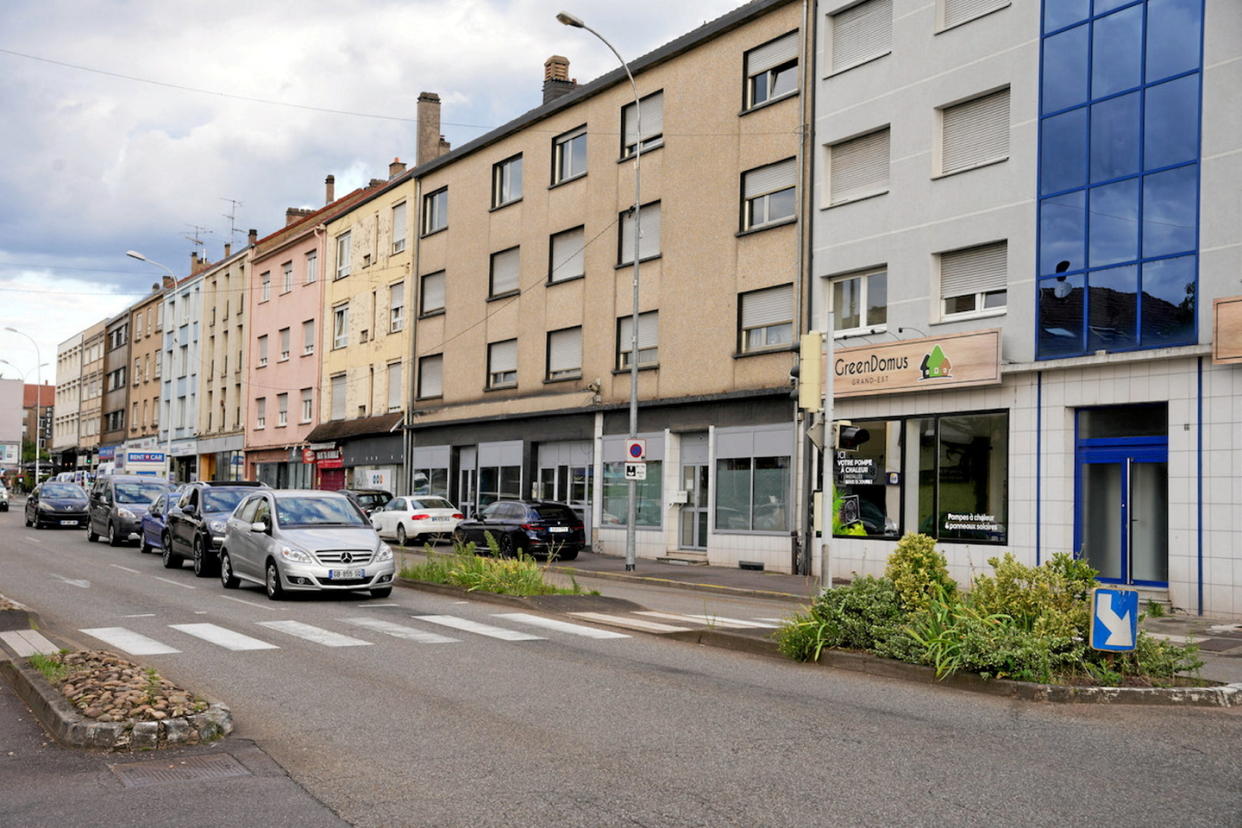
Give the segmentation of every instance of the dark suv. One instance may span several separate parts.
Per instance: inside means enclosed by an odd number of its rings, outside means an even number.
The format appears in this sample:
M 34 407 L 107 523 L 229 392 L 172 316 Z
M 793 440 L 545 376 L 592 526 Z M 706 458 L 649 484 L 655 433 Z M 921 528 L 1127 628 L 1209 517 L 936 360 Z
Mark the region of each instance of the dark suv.
M 552 557 L 561 560 L 575 560 L 585 543 L 584 523 L 570 506 L 562 503 L 534 500 L 500 500 L 490 504 L 470 519 L 459 522 L 453 533 L 454 540 L 460 543 L 474 542 L 479 550 L 488 550 L 486 535 L 491 533 L 502 555 L 511 556 L 520 551 L 526 554 Z
M 129 541 L 132 536 L 140 536 L 142 519 L 149 505 L 154 498 L 170 490 L 171 486 L 165 479 L 155 477 L 123 474 L 100 474 L 94 482 L 90 494 L 89 516 L 87 522 L 87 541 L 94 542 L 102 536 L 112 546 L 118 546 Z
M 375 489 L 346 489 L 341 492 L 351 499 L 368 517 L 377 510 L 382 508 L 393 499 L 393 494 L 385 490 Z
M 200 481 L 184 485 L 176 508 L 168 511 L 162 542 L 162 558 L 165 568 L 179 568 L 185 558 L 192 558 L 195 575 L 206 578 L 216 573 L 219 562 L 219 550 L 224 536 L 227 520 L 239 503 L 257 488 L 268 488 L 266 484 L 256 481 Z

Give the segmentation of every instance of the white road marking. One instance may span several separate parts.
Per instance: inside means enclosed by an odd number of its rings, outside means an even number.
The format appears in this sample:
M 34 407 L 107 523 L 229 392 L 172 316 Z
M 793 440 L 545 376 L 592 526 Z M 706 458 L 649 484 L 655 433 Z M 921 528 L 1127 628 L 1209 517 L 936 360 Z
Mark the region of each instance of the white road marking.
M 570 615 L 581 618 L 585 620 L 594 621 L 612 626 L 617 626 L 649 632 L 667 633 L 689 631 L 690 628 L 673 626 L 635 618 L 610 615 L 602 613 L 588 612 L 571 612 Z
M 176 586 L 192 590 L 197 588 L 191 585 L 184 584 L 159 576 L 152 576 L 157 580 Z
M 28 657 L 35 654 L 55 654 L 59 649 L 50 641 L 38 632 L 34 630 L 15 630 L 6 632 L 0 632 L 0 640 L 2 640 L 12 648 L 18 657 Z
M 774 623 L 778 625 L 784 625 L 789 619 L 766 617 L 759 617 L 754 620 Z
M 525 613 L 498 613 L 495 617 L 589 638 L 598 639 L 606 639 L 629 638 L 626 634 L 566 622 L 558 620 Z
M 43 543 L 43 541 L 29 536 L 24 536 L 27 541 L 32 543 L 41 544 Z
M 452 602 L 456 605 L 465 605 L 469 603 L 468 601 L 455 601 L 457 602 Z
M 70 585 L 85 589 L 90 587 L 90 581 L 83 579 L 71 579 L 55 573 L 49 573 L 50 576 L 63 582 Z
M 776 628 L 773 624 L 715 616 L 686 613 L 682 614 L 653 611 L 638 611 L 637 614 L 651 617 L 684 622 L 689 621 L 714 626 L 743 629 L 752 628 Z
M 105 642 L 132 655 L 174 654 L 180 651 L 148 637 L 122 627 L 84 628 L 80 631 Z
M 208 611 L 195 611 L 194 614 L 200 615 L 207 614 L 208 614 Z
M 507 641 L 544 640 L 542 637 L 488 625 L 453 616 L 437 615 L 415 615 L 414 618 L 424 621 L 489 637 Z
M 256 622 L 261 626 L 278 631 L 316 643 L 331 647 L 360 646 L 369 646 L 373 643 L 336 633 L 317 627 L 297 621 L 284 621 Z
M 390 607 L 395 607 L 400 605 L 396 603 L 365 603 L 365 604 L 356 605 L 361 608 Z
M 278 646 L 210 623 L 200 623 L 196 624 L 186 624 L 168 625 L 172 628 L 233 651 L 278 649 Z
M 124 618 L 135 618 L 150 617 L 154 617 L 157 615 L 154 613 L 145 613 L 141 614 L 134 614 L 121 616 Z
M 376 619 L 358 617 L 360 618 L 342 618 L 341 621 L 391 636 L 402 639 L 431 644 L 440 643 L 454 643 L 460 640 L 410 627 Z
M 220 599 L 228 600 L 248 605 L 254 607 L 274 612 L 276 608 L 230 596 L 220 595 Z
M 136 570 L 131 568 L 116 564 L 110 564 L 110 566 L 135 574 L 141 574 L 140 570 Z

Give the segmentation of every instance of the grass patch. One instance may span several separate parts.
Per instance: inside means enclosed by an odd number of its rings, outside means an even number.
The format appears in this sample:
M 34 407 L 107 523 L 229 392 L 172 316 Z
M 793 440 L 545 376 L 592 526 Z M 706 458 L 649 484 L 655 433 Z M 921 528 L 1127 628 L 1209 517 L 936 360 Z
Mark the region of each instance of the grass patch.
M 399 572 L 401 578 L 462 587 L 467 590 L 519 596 L 531 596 L 557 594 L 599 594 L 581 588 L 571 574 L 571 588 L 558 587 L 545 581 L 546 566 L 541 566 L 532 558 L 520 552 L 513 558 L 498 558 L 482 556 L 476 553 L 474 543 L 463 546 L 455 545 L 453 554 L 444 555 L 436 553 L 429 547 L 425 548 L 426 560 L 422 563 L 405 567 Z
M 29 663 L 42 674 L 52 686 L 57 687 L 64 681 L 70 671 L 69 667 L 63 664 L 58 655 L 33 654 L 29 658 Z

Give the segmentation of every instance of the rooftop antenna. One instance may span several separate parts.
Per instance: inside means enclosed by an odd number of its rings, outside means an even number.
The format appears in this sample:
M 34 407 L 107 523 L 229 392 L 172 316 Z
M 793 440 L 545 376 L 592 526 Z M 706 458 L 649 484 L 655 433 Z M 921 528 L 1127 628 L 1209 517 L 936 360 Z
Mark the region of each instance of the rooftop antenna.
M 197 248 L 203 248 L 203 253 L 205 254 L 205 240 L 200 237 L 204 234 L 211 234 L 213 231 L 207 226 L 203 226 L 190 224 L 186 226 L 191 228 L 193 232 L 184 234 L 183 237 L 194 244 L 196 248 L 196 253 L 198 253 Z M 205 255 L 200 257 L 205 259 Z
M 220 200 L 224 200 L 230 204 L 230 208 L 229 212 L 221 215 L 230 221 L 228 241 L 232 241 L 233 237 L 238 234 L 245 235 L 246 231 L 237 227 L 236 223 L 237 207 L 245 205 L 242 201 L 222 196 Z

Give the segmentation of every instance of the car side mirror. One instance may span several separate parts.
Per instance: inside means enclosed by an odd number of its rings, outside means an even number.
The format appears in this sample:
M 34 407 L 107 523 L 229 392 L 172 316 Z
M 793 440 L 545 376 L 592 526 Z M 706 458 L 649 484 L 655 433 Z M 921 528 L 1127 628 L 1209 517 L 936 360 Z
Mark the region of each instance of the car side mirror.
M 266 534 L 268 530 L 268 525 L 262 521 L 251 523 L 250 528 L 251 532 L 258 533 L 262 533 Z

